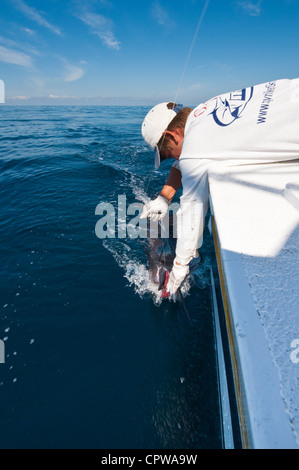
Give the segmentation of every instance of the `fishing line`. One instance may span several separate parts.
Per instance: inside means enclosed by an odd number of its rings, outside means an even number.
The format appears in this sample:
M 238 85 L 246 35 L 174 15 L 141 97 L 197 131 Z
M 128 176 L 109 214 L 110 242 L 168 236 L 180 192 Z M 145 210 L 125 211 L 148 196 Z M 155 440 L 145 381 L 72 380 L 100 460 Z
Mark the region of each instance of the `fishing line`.
M 188 65 L 189 64 L 193 49 L 197 38 L 204 19 L 210 0 L 206 0 L 195 31 L 189 50 L 186 59 L 181 76 L 177 89 L 175 97 L 174 101 L 173 99 L 174 104 L 176 104 L 178 97 L 179 93 L 181 90 L 182 85 Z M 146 190 L 146 193 L 148 193 L 148 189 L 153 177 L 153 171 L 148 182 Z M 165 136 L 164 134 L 162 141 L 162 145 L 163 144 Z
M 206 0 L 205 4 L 198 22 L 194 35 L 186 60 L 181 77 L 177 90 L 174 101 L 176 104 L 178 95 L 181 89 L 182 84 L 186 71 L 187 67 L 189 63 L 194 46 L 198 35 L 209 4 L 210 0 Z
M 189 64 L 193 49 L 201 27 L 208 7 L 210 0 L 206 0 L 195 31 L 188 53 L 186 59 L 182 72 L 180 80 L 177 89 L 175 97 L 173 101 L 175 106 L 176 105 L 179 93 L 181 90 L 182 85 L 188 65 Z M 183 305 L 183 307 L 188 318 L 190 321 L 190 316 L 186 307 L 180 288 L 178 288 L 178 293 Z M 153 178 L 153 171 L 147 185 L 146 190 L 146 194 L 148 193 L 148 189 L 151 182 Z M 166 244 L 164 244 L 160 258 L 165 256 L 164 251 Z M 172 251 L 174 251 L 174 247 L 167 240 L 170 246 Z M 162 141 L 162 145 L 166 135 L 164 134 Z

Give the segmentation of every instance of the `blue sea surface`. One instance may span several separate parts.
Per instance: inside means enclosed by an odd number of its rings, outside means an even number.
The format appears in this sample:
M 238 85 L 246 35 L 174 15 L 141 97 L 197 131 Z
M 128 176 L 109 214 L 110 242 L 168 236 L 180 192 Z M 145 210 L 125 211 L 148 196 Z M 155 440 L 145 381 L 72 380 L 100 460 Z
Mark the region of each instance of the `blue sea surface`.
M 5 363 L 0 363 L 0 448 L 14 449 L 18 448 L 175 449 L 220 448 L 222 444 L 210 283 L 210 267 L 214 261 L 212 241 L 206 229 L 201 253 L 203 262 L 189 282 L 185 303 L 190 320 L 181 302 L 161 301 L 147 283 L 147 260 L 144 248 L 146 240 L 100 239 L 95 235 L 95 226 L 99 218 L 94 212 L 100 202 L 110 202 L 117 210 L 118 195 L 126 195 L 128 204 L 142 200 L 145 196 L 154 197 L 164 184 L 171 162 L 165 162 L 163 171 L 153 171 L 153 156 L 142 140 L 140 128 L 148 107 L 12 106 L 1 105 L 0 110 L 0 196 L 1 204 L 0 227 L 1 249 L 0 320 L 0 338 L 5 346 Z

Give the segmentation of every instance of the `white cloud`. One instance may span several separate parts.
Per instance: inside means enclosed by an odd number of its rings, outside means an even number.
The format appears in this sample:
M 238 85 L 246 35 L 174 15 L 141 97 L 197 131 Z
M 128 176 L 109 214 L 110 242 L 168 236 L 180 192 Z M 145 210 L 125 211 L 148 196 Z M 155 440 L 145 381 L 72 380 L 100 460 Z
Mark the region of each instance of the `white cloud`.
M 66 72 L 64 77 L 64 81 L 67 82 L 72 82 L 80 79 L 84 74 L 84 70 L 80 67 L 75 66 L 68 64 L 66 64 Z
M 34 30 L 33 30 L 29 28 L 25 27 L 20 29 L 22 29 L 22 30 L 28 34 L 28 35 L 33 36 L 36 34 Z
M 11 49 L 0 45 L 0 61 L 17 65 L 25 67 L 32 67 L 32 62 L 30 57 L 26 54 L 22 52 Z
M 118 50 L 120 49 L 120 42 L 116 38 L 113 32 L 113 24 L 112 20 L 102 15 L 86 11 L 77 15 L 78 18 L 90 28 L 91 32 L 99 37 L 106 46 L 113 49 Z
M 23 31 L 27 34 L 29 35 L 27 36 L 35 36 L 35 31 L 32 30 L 34 29 L 26 28 L 21 28 L 21 31 Z
M 120 49 L 120 43 L 115 37 L 112 31 L 104 31 L 104 32 L 99 34 L 99 36 L 102 40 L 104 44 L 108 46 L 110 48 L 118 50 Z
M 30 97 L 28 96 L 20 95 L 22 96 L 18 96 L 8 97 L 7 100 L 23 101 L 30 99 Z
M 57 55 L 56 58 L 63 63 L 64 67 L 63 75 L 62 77 L 63 81 L 68 82 L 72 82 L 78 80 L 83 77 L 85 73 L 84 69 L 80 66 L 75 65 L 71 64 L 68 60 L 61 56 Z M 80 61 L 80 65 L 86 64 L 86 61 Z
M 157 1 L 153 4 L 152 9 L 152 15 L 159 25 L 164 26 L 171 26 L 173 23 L 170 18 L 168 13 L 162 6 L 159 1 Z
M 29 54 L 39 56 L 40 52 L 35 48 L 26 42 L 22 41 L 15 41 L 5 37 L 1 36 L 0 37 L 0 43 L 4 46 L 13 49 L 15 49 L 23 51 L 27 55 Z
M 251 16 L 259 16 L 261 12 L 261 6 L 262 0 L 260 0 L 256 2 L 254 2 L 246 0 L 247 1 L 238 1 L 237 4 L 239 6 L 247 13 Z
M 22 0 L 12 0 L 16 8 L 22 12 L 26 17 L 34 21 L 40 25 L 45 27 L 54 33 L 61 36 L 63 35 L 60 29 L 46 20 L 35 8 L 29 6 Z
M 58 96 L 60 95 L 49 94 L 48 97 L 50 99 L 65 99 L 76 98 L 68 95 L 64 95 Z

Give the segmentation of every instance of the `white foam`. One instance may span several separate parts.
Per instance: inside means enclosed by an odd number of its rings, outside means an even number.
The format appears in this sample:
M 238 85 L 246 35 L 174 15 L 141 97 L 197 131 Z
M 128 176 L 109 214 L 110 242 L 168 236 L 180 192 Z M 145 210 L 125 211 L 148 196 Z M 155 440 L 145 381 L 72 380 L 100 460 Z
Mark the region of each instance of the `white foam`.
M 160 291 L 158 291 L 157 285 L 151 282 L 146 265 L 134 258 L 133 250 L 126 244 L 117 240 L 104 240 L 103 245 L 113 256 L 118 265 L 124 270 L 124 277 L 129 281 L 129 285 L 134 287 L 135 292 L 141 297 L 144 297 L 147 293 L 153 296 L 154 303 L 160 304 L 162 300 Z
M 126 244 L 117 240 L 108 239 L 103 241 L 103 245 L 113 256 L 118 265 L 124 270 L 124 276 L 129 282 L 129 286 L 133 287 L 136 293 L 142 298 L 147 295 L 151 296 L 155 305 L 160 305 L 164 299 L 161 296 L 162 291 L 159 291 L 157 284 L 153 283 L 150 278 L 147 265 L 139 261 L 134 254 L 133 250 Z M 181 287 L 181 293 L 183 297 L 186 297 L 189 293 L 191 286 L 194 282 L 193 272 L 192 275 L 188 277 Z M 169 298 L 165 300 L 170 300 Z
M 161 291 L 158 290 L 158 286 L 151 281 L 149 276 L 147 264 L 140 261 L 140 249 L 131 248 L 127 243 L 114 239 L 104 239 L 103 245 L 113 256 L 118 265 L 124 270 L 124 277 L 129 281 L 129 285 L 133 287 L 135 291 L 140 297 L 144 297 L 146 295 L 151 295 L 155 304 L 160 305 L 163 299 L 161 297 Z M 195 283 L 201 287 L 207 284 L 209 276 L 205 276 L 205 272 L 199 274 L 197 269 L 195 272 L 190 275 L 181 287 L 181 292 L 183 297 L 188 295 L 191 285 Z M 129 184 L 131 190 L 137 200 L 145 204 L 149 202 L 150 199 L 142 186 L 141 187 L 140 180 L 134 175 L 130 173 L 130 181 L 125 184 Z
M 137 200 L 138 200 L 145 204 L 149 202 L 151 200 L 150 199 L 144 190 L 139 184 L 138 186 L 138 182 L 134 176 L 135 175 L 131 175 L 131 179 L 130 183 L 132 191 Z

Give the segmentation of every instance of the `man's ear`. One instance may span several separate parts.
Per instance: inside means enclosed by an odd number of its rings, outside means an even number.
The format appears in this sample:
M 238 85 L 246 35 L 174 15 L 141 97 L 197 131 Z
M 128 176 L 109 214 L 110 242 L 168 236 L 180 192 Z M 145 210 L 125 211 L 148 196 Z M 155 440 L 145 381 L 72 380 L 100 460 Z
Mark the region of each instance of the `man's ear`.
M 181 134 L 179 130 L 175 129 L 171 131 L 167 130 L 163 132 L 163 135 L 169 135 L 170 137 L 177 146 L 179 144 L 179 140 L 181 136 Z

